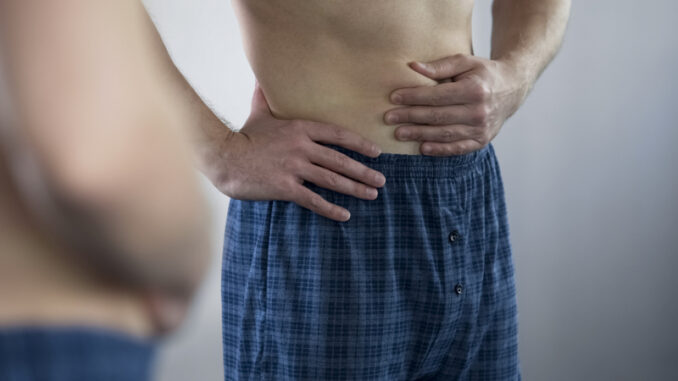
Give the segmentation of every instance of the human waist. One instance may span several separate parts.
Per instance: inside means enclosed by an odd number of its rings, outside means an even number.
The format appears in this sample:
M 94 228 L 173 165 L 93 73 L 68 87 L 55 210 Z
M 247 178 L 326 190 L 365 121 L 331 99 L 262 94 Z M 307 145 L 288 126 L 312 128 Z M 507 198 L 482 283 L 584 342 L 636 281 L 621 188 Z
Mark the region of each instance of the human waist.
M 44 261 L 30 260 L 33 268 L 27 269 L 28 260 L 18 260 L 17 256 L 2 259 L 3 277 L 0 281 L 0 328 L 29 325 L 36 326 L 63 326 L 76 325 L 108 328 L 139 337 L 151 337 L 155 332 L 155 326 L 141 294 L 132 290 L 127 290 L 123 287 L 109 284 L 81 272 L 59 266 L 49 266 L 59 261 L 59 253 L 46 253 L 56 257 L 52 260 L 46 257 Z
M 472 2 L 447 3 L 429 2 L 414 3 L 403 1 L 383 2 L 337 3 L 292 2 L 272 1 L 237 2 L 247 56 L 253 71 L 265 95 L 274 116 L 283 119 L 304 119 L 336 124 L 352 130 L 377 143 L 385 153 L 419 154 L 418 142 L 403 142 L 395 139 L 393 126 L 384 124 L 383 114 L 396 106 L 388 100 L 391 92 L 401 87 L 435 86 L 438 82 L 413 70 L 408 64 L 414 61 L 425 62 L 460 53 L 473 54 L 470 23 Z
M 408 64 L 414 61 L 424 62 L 459 53 L 470 54 L 470 46 L 453 46 L 435 53 L 403 55 L 396 56 L 348 53 L 325 54 L 323 58 L 310 58 L 303 67 L 282 69 L 283 75 L 275 74 L 264 64 L 260 64 L 254 71 L 274 116 L 283 119 L 304 119 L 335 124 L 354 131 L 378 144 L 384 152 L 407 154 L 420 154 L 418 142 L 397 140 L 393 132 L 399 125 L 387 125 L 384 121 L 385 112 L 398 106 L 392 103 L 389 98 L 393 91 L 400 88 L 437 85 L 438 81 L 429 78 L 413 70 Z
M 5 227 L 0 232 L 0 328 L 27 325 L 51 326 L 82 325 L 104 327 L 143 337 L 151 336 L 155 331 L 154 323 L 142 295 L 137 291 L 124 286 L 121 282 L 115 282 L 105 279 L 51 238 L 25 221 L 25 215 L 15 214 L 8 216 L 3 214 L 0 218 L 0 227 Z M 0 207 L 7 206 L 0 196 Z M 10 222 L 7 217 L 16 217 Z

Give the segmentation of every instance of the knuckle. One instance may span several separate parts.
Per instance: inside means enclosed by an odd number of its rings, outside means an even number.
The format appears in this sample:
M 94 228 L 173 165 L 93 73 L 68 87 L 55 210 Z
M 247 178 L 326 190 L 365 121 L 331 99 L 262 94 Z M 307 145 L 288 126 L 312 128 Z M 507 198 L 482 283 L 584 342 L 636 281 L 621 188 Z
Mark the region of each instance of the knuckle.
M 492 109 L 489 105 L 485 104 L 482 108 L 482 113 L 484 117 L 482 123 L 482 127 L 486 127 L 485 128 L 489 127 L 492 118 Z
M 490 94 L 489 93 L 487 86 L 484 86 L 484 85 L 477 82 L 474 82 L 469 91 L 471 92 L 472 98 L 476 101 L 481 102 L 487 100 Z
M 491 132 L 489 129 L 484 129 L 482 134 L 481 135 L 480 141 L 479 143 L 484 146 L 484 145 L 488 144 L 491 140 L 492 139 Z
M 472 132 L 465 138 L 469 139 L 474 140 L 479 142 L 485 139 L 486 135 L 489 133 L 488 129 L 480 128 L 476 128 L 472 130 Z
M 288 156 L 287 156 L 280 159 L 280 166 L 285 170 L 290 171 L 294 169 L 294 164 L 292 158 Z
M 441 129 L 440 134 L 440 136 L 443 141 L 452 141 L 454 137 L 454 133 L 449 129 L 443 128 L 445 129 Z
M 337 168 L 340 169 L 346 169 L 349 165 L 348 161 L 348 157 L 342 154 L 337 152 L 332 154 L 332 160 Z
M 441 91 L 446 101 L 450 99 L 453 99 L 456 95 L 456 86 L 441 86 Z
M 333 127 L 331 128 L 332 134 L 335 140 L 341 142 L 342 142 L 346 140 L 348 136 L 348 132 L 345 130 L 341 128 L 337 127 Z
M 480 100 L 487 100 L 491 97 L 492 93 L 492 92 L 489 86 L 485 83 L 484 83 L 479 87 L 481 88 L 480 92 L 482 96 L 482 99 Z
M 478 86 L 482 85 L 482 80 L 476 73 L 472 73 L 470 74 L 464 78 L 467 81 L 469 81 L 470 86 Z
M 446 99 L 446 97 L 444 93 L 440 92 L 434 92 L 429 98 L 429 103 L 433 105 L 440 105 L 444 103 Z
M 430 62 L 432 63 L 428 63 L 428 65 L 434 73 L 435 72 L 439 72 L 442 68 L 443 70 L 443 64 L 440 62 Z
M 303 121 L 295 119 L 289 122 L 288 127 L 293 133 L 300 133 L 305 132 L 305 125 Z
M 280 163 L 283 169 L 289 172 L 294 172 L 298 170 L 301 166 L 300 160 L 295 157 L 291 156 L 286 156 L 282 158 L 281 157 Z
M 305 146 L 305 141 L 299 138 L 293 138 L 287 143 L 287 147 L 292 151 L 296 157 L 298 155 L 304 150 Z
M 330 174 L 325 175 L 325 181 L 330 187 L 334 188 L 338 187 L 341 183 L 341 179 L 340 179 L 339 175 L 336 174 L 332 172 L 328 173 Z
M 295 191 L 295 185 L 297 184 L 292 178 L 286 177 L 282 177 L 273 183 L 273 187 L 276 193 L 280 195 L 281 199 L 286 200 L 290 200 L 295 199 L 299 197 L 299 193 Z
M 378 148 L 372 143 L 363 139 L 361 144 L 363 151 L 368 152 L 372 152 Z M 345 165 L 348 167 L 350 165 L 349 160 L 346 160 L 347 164 Z
M 488 113 L 486 108 L 484 106 L 480 106 L 480 107 L 475 108 L 472 113 L 471 118 L 472 123 L 476 125 L 484 125 L 487 121 L 488 117 Z
M 439 146 L 436 151 L 436 155 L 441 156 L 446 156 L 453 155 L 453 149 L 448 145 L 441 145 L 443 146 Z
M 313 194 L 309 196 L 308 202 L 310 206 L 314 209 L 318 210 L 322 210 L 324 205 L 323 201 L 325 201 L 317 194 L 313 193 Z
M 409 139 L 418 141 L 423 140 L 424 136 L 422 131 L 418 128 L 412 128 L 407 130 L 406 130 L 408 134 Z
M 428 117 L 429 121 L 435 124 L 439 124 L 445 121 L 444 113 L 439 110 L 434 109 L 429 111 L 429 113 Z
M 459 155 L 463 154 L 463 148 L 459 142 L 458 144 L 456 144 L 449 146 L 447 150 L 448 150 L 449 154 L 454 155 Z

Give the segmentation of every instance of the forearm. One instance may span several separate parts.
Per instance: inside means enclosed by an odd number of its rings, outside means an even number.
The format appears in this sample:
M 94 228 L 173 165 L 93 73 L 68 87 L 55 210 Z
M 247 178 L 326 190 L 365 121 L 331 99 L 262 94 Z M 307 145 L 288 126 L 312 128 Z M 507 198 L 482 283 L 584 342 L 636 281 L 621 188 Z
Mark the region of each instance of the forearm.
M 104 266 L 107 273 L 145 288 L 187 295 L 196 287 L 208 260 L 206 206 L 190 162 L 190 156 L 179 127 L 182 117 L 174 112 L 156 75 L 155 62 L 146 54 L 149 38 L 142 33 L 140 17 L 143 8 L 135 1 L 95 2 L 88 0 L 66 0 L 56 3 L 27 0 L 17 1 L 0 1 L 0 40 L 9 96 L 14 105 L 10 122 L 6 126 L 12 140 L 5 136 L 3 140 L 13 160 L 17 180 L 28 205 L 55 235 L 95 264 Z M 27 160 L 34 163 L 34 171 L 24 171 Z
M 534 83 L 555 56 L 561 45 L 569 16 L 571 0 L 494 0 L 492 8 L 493 19 L 491 59 L 504 61 L 509 63 L 516 69 L 516 73 L 524 87 L 524 97 L 529 93 Z
M 228 121 L 220 119 L 205 103 L 175 65 L 161 37 L 150 16 L 146 13 L 144 17 L 144 25 L 152 39 L 152 54 L 157 61 L 163 81 L 171 90 L 170 94 L 175 110 L 183 116 L 185 127 L 191 137 L 199 165 L 201 171 L 208 173 L 210 169 L 210 165 L 217 155 L 227 150 L 226 146 L 234 132 Z

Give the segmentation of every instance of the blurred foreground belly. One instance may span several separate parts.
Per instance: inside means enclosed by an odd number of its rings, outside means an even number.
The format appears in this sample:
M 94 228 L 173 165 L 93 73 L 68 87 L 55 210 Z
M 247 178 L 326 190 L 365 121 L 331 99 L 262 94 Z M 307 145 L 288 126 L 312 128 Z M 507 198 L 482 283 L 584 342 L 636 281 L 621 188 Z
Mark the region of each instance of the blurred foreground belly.
M 0 151 L 0 331 L 8 327 L 27 326 L 90 326 L 107 328 L 142 337 L 150 335 L 153 328 L 144 303 L 139 293 L 123 285 L 105 280 L 91 269 L 79 256 L 69 250 L 56 237 L 52 236 L 36 223 L 15 186 L 6 161 Z
M 397 126 L 386 125 L 383 120 L 384 113 L 395 106 L 388 100 L 391 92 L 400 87 L 431 86 L 437 82 L 414 71 L 408 66 L 408 62 L 433 60 L 458 53 L 473 54 L 471 38 L 471 15 L 474 1 L 425 0 L 421 1 L 399 0 L 344 1 L 272 0 L 233 0 L 242 30 L 247 57 L 275 116 L 284 119 L 305 119 L 336 124 L 352 130 L 377 143 L 385 152 L 409 154 L 419 154 L 419 142 L 403 142 L 395 139 L 394 131 Z

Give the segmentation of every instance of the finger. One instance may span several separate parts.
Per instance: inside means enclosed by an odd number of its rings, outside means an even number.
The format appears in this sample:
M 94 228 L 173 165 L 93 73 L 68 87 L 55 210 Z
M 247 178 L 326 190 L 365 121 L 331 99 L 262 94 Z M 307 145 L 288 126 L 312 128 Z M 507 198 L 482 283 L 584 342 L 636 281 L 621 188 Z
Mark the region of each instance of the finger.
M 378 171 L 374 170 L 342 153 L 330 148 L 321 145 L 317 145 L 309 151 L 309 158 L 311 162 L 326 168 L 334 172 L 342 174 L 370 186 L 375 188 L 383 186 L 386 180 L 384 175 Z
M 314 165 L 310 163 L 302 168 L 302 178 L 320 187 L 344 194 L 367 200 L 373 200 L 377 198 L 378 194 L 377 189 L 355 181 L 320 166 Z
M 458 82 L 448 82 L 433 86 L 426 86 L 398 89 L 391 94 L 391 100 L 394 104 L 439 106 L 463 104 L 476 101 L 473 93 L 469 91 L 469 81 L 462 81 Z
M 350 217 L 350 212 L 344 208 L 327 201 L 319 195 L 303 185 L 298 185 L 293 191 L 293 196 L 291 201 L 320 215 L 341 222 L 346 222 Z
M 398 140 L 406 141 L 410 140 L 415 141 L 426 141 L 446 143 L 462 140 L 470 139 L 477 135 L 477 128 L 464 125 L 430 126 L 418 125 L 404 125 L 396 128 L 395 135 Z
M 384 119 L 387 124 L 410 123 L 434 125 L 445 125 L 462 124 L 475 125 L 476 118 L 470 111 L 468 105 L 451 105 L 453 106 L 436 107 L 416 106 L 396 108 L 388 111 L 385 115 Z
M 457 54 L 429 62 L 414 62 L 410 64 L 410 67 L 416 71 L 432 79 L 439 79 L 450 78 L 473 69 L 477 63 L 477 62 L 472 55 L 460 54 Z
M 331 124 L 321 123 L 306 121 L 308 135 L 312 140 L 324 143 L 332 144 L 346 148 L 360 153 L 367 156 L 376 157 L 381 153 L 380 147 L 375 143 L 348 129 Z
M 442 156 L 463 155 L 480 149 L 484 146 L 480 142 L 469 139 L 450 143 L 443 143 L 425 142 L 420 145 L 421 154 L 433 156 Z

